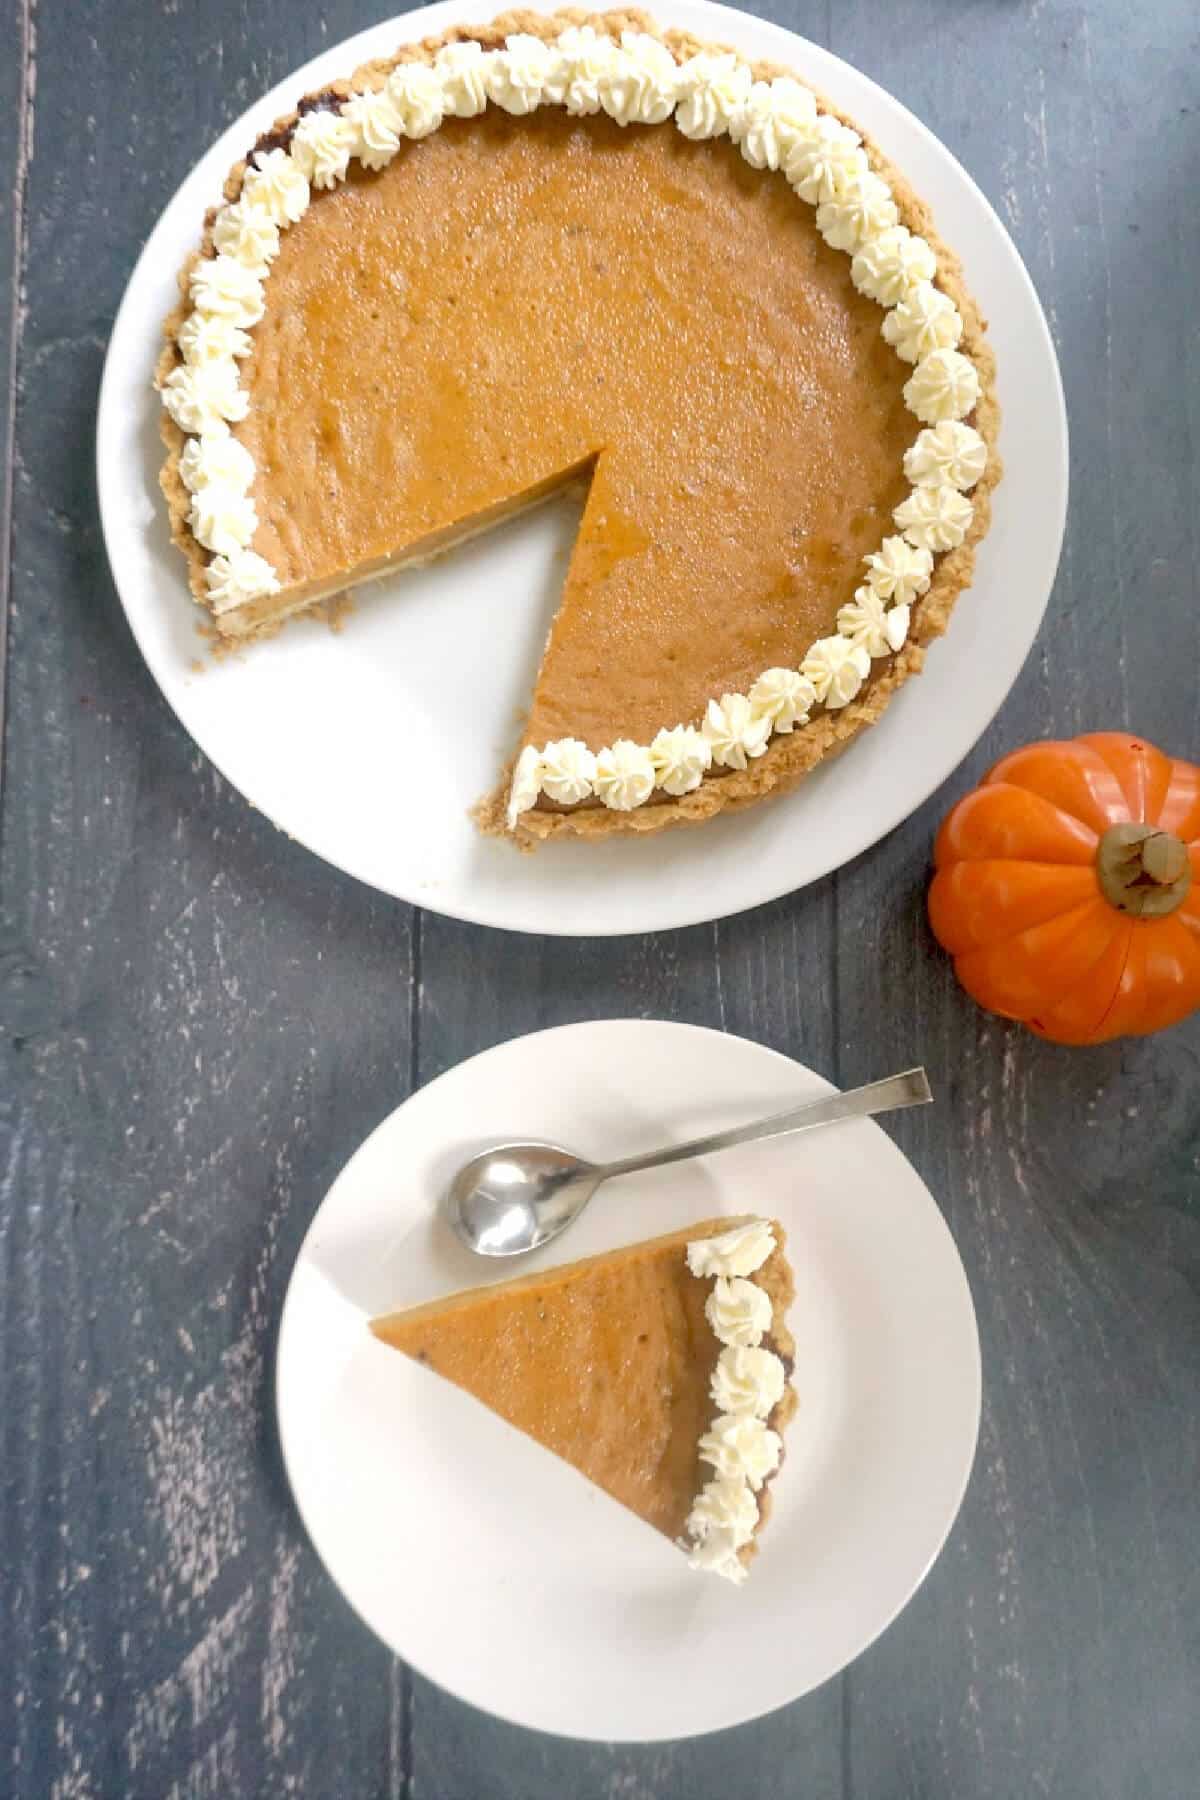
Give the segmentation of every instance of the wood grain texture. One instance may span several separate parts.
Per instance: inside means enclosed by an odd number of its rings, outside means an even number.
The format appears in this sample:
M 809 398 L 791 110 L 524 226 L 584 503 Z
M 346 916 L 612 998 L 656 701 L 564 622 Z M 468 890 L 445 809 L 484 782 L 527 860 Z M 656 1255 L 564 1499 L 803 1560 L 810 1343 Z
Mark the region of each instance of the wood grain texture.
M 167 713 L 129 640 L 103 560 L 91 467 L 96 388 L 107 331 L 137 250 L 173 187 L 223 125 L 287 69 L 379 14 L 363 0 L 296 6 L 1 0 L 0 145 L 0 374 L 16 354 L 0 435 L 13 501 L 0 552 L 11 579 L 6 783 L 0 829 L 0 1794 L 15 1800 L 275 1796 L 580 1800 L 909 1800 L 1182 1800 L 1196 1791 L 1200 1677 L 1200 1029 L 1087 1052 L 1060 1052 L 981 1016 L 957 990 L 923 923 L 923 892 L 935 819 L 1001 749 L 1038 734 L 1125 723 L 1200 756 L 1197 451 L 1200 441 L 1198 16 L 1190 0 L 1050 6 L 1043 0 L 858 0 L 761 8 L 880 78 L 960 154 L 1012 231 L 1045 300 L 1063 364 L 1073 432 L 1072 512 L 1047 628 L 1000 717 L 945 790 L 875 850 L 811 890 L 717 926 L 593 946 L 505 936 L 414 913 L 337 875 L 276 832 L 217 777 Z M 948 1548 L 910 1609 L 844 1677 L 759 1726 L 656 1749 L 588 1747 L 518 1731 L 461 1706 L 390 1659 L 349 1615 L 304 1541 L 282 1479 L 269 1401 L 273 1339 L 290 1264 L 313 1211 L 350 1149 L 409 1089 L 484 1046 L 542 1025 L 617 1014 L 688 1019 L 761 1039 L 848 1084 L 922 1055 L 944 1103 L 893 1130 L 943 1204 L 971 1276 L 983 1340 L 986 1402 L 976 1476 Z
M 17 344 L 24 305 L 23 278 L 26 246 L 25 203 L 32 143 L 34 35 L 29 7 L 16 0 L 6 0 L 0 14 L 9 50 L 0 73 L 0 792 L 3 778 L 4 692 L 13 533 L 12 504 L 15 475 L 14 430 L 17 401 Z

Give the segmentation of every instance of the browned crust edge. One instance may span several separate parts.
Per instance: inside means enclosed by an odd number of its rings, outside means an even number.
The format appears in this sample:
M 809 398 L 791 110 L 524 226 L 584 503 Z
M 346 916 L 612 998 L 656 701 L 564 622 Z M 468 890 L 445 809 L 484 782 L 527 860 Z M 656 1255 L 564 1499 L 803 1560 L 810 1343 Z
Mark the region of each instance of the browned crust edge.
M 997 448 L 1001 414 L 995 391 L 995 357 L 985 337 L 986 323 L 964 280 L 960 260 L 938 234 L 929 208 L 859 124 L 813 87 L 820 108 L 859 130 L 872 167 L 888 181 L 904 224 L 928 240 L 937 258 L 939 286 L 952 298 L 965 323 L 960 348 L 976 364 L 981 386 L 973 422 L 988 446 L 988 466 L 972 494 L 973 520 L 963 544 L 938 559 L 929 591 L 913 608 L 913 636 L 857 699 L 841 710 L 821 713 L 803 729 L 773 737 L 767 753 L 744 769 L 708 778 L 692 794 L 627 812 L 589 807 L 560 811 L 532 810 L 521 815 L 516 831 L 509 832 L 506 815 L 511 763 L 500 786 L 474 809 L 475 822 L 486 834 L 508 836 L 526 851 L 551 838 L 599 839 L 618 833 L 650 833 L 674 825 L 697 824 L 791 790 L 825 757 L 840 752 L 861 730 L 880 719 L 896 690 L 923 668 L 925 647 L 946 631 L 955 602 L 972 581 L 976 550 L 991 524 L 991 495 L 1003 472 Z M 347 79 L 301 99 L 296 110 L 279 118 L 253 149 L 290 130 L 312 104 L 381 86 L 394 66 L 407 61 L 432 59 L 446 43 L 473 40 L 492 50 L 514 31 L 554 39 L 566 25 L 590 24 L 617 39 L 625 28 L 646 31 L 664 41 L 679 61 L 703 50 L 727 48 L 676 30 L 661 31 L 653 19 L 636 9 L 595 13 L 569 7 L 548 15 L 519 9 L 504 13 L 485 26 L 456 27 L 403 47 L 392 57 L 363 64 Z M 164 410 L 160 427 L 168 455 L 159 478 L 169 513 L 172 540 L 187 559 L 189 585 L 195 599 L 208 611 L 203 576 L 208 556 L 186 524 L 191 499 L 180 477 L 179 462 L 186 436 Z M 164 321 L 164 346 L 155 369 L 155 384 L 160 387 L 180 360 L 178 332 L 188 314 L 188 278 L 197 261 L 214 253 L 211 234 L 216 208 L 206 214 L 201 246 L 187 258 L 178 276 L 181 300 Z M 225 200 L 237 199 L 248 162 L 236 162 L 223 186 Z M 784 65 L 758 61 L 750 65 L 757 80 L 796 73 Z

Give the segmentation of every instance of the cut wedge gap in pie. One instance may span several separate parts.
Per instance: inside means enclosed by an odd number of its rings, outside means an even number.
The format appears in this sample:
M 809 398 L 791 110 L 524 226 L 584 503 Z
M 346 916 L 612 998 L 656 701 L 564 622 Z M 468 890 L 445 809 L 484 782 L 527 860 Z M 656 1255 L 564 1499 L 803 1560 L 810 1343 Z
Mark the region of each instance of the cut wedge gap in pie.
M 349 585 L 438 555 L 574 481 L 589 483 L 583 518 L 512 766 L 478 820 L 522 844 L 698 821 L 785 789 L 879 715 L 967 586 L 998 473 L 993 365 L 977 309 L 922 203 L 858 130 L 784 70 L 755 65 L 624 12 L 588 20 L 519 13 L 415 45 L 305 100 L 237 165 L 185 271 L 159 369 L 168 457 L 162 480 L 194 590 L 224 639 L 244 642 Z
M 785 1316 L 795 1290 L 780 1225 L 762 1218 L 716 1219 L 598 1256 L 431 1302 L 372 1321 L 374 1336 L 449 1380 L 554 1453 L 689 1553 L 693 1565 L 741 1582 L 769 1511 L 769 1485 L 782 1460 L 782 1433 L 797 1404 L 789 1381 L 795 1349 Z

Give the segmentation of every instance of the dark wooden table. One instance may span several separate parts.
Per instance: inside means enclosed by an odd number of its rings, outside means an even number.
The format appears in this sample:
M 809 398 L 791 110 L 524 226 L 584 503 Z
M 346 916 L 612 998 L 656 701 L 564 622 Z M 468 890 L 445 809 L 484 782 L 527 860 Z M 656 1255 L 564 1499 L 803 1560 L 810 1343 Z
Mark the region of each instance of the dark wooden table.
M 114 595 L 98 527 L 92 464 L 97 384 L 112 316 L 141 243 L 174 187 L 219 129 L 290 68 L 384 10 L 363 0 L 293 1 L 0 0 L 1 571 L 8 586 L 7 760 L 3 817 L 0 1397 L 0 1795 L 22 1800 L 236 1800 L 256 1796 L 677 1800 L 1024 1800 L 1182 1799 L 1200 1791 L 1200 1020 L 1152 1041 L 1067 1053 L 982 1016 L 958 991 L 922 920 L 931 837 L 940 812 L 1000 751 L 1034 735 L 1128 724 L 1182 755 L 1200 755 L 1198 578 L 1200 42 L 1195 2 L 857 0 L 762 9 L 878 76 L 956 150 L 1007 222 L 1043 295 L 1063 363 L 1073 434 L 1072 505 L 1064 556 L 1044 632 L 998 721 L 944 791 L 877 848 L 829 880 L 750 915 L 688 932 L 589 945 L 504 936 L 417 912 L 355 885 L 279 834 L 221 781 L 171 717 L 138 657 Z M 294 1252 L 330 1180 L 359 1139 L 410 1090 L 483 1045 L 562 1020 L 630 1014 L 690 1019 L 765 1040 L 848 1085 L 922 1054 L 943 1100 L 932 1116 L 897 1120 L 895 1133 L 944 1204 L 975 1289 L 986 1369 L 981 1446 L 965 1510 L 935 1571 L 900 1621 L 847 1674 L 762 1724 L 679 1746 L 605 1749 L 526 1734 L 462 1707 L 391 1659 L 347 1611 L 301 1534 L 280 1467 L 270 1404 L 274 1330 Z

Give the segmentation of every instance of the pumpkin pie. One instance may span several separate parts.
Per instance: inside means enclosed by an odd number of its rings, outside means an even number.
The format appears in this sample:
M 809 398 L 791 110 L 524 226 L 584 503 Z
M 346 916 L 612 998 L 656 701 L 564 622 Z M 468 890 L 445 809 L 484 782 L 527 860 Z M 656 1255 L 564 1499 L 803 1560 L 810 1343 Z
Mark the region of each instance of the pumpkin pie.
M 881 713 L 967 585 L 998 469 L 992 356 L 957 262 L 909 185 L 852 123 L 788 72 L 655 27 L 643 14 L 518 13 L 412 45 L 303 100 L 237 163 L 184 271 L 159 370 L 168 458 L 161 478 L 193 588 L 224 640 L 244 643 L 355 583 L 431 558 L 573 483 L 586 492 L 581 525 L 512 763 L 478 821 L 522 844 L 698 821 L 786 788 Z
M 555 1454 L 687 1551 L 694 1565 L 742 1581 L 769 1508 L 768 1486 L 782 1459 L 781 1433 L 797 1404 L 788 1380 L 795 1348 L 784 1317 L 794 1291 L 781 1228 L 772 1221 L 719 1219 L 570 1264 L 440 1299 L 372 1321 L 374 1336 L 459 1386 Z

